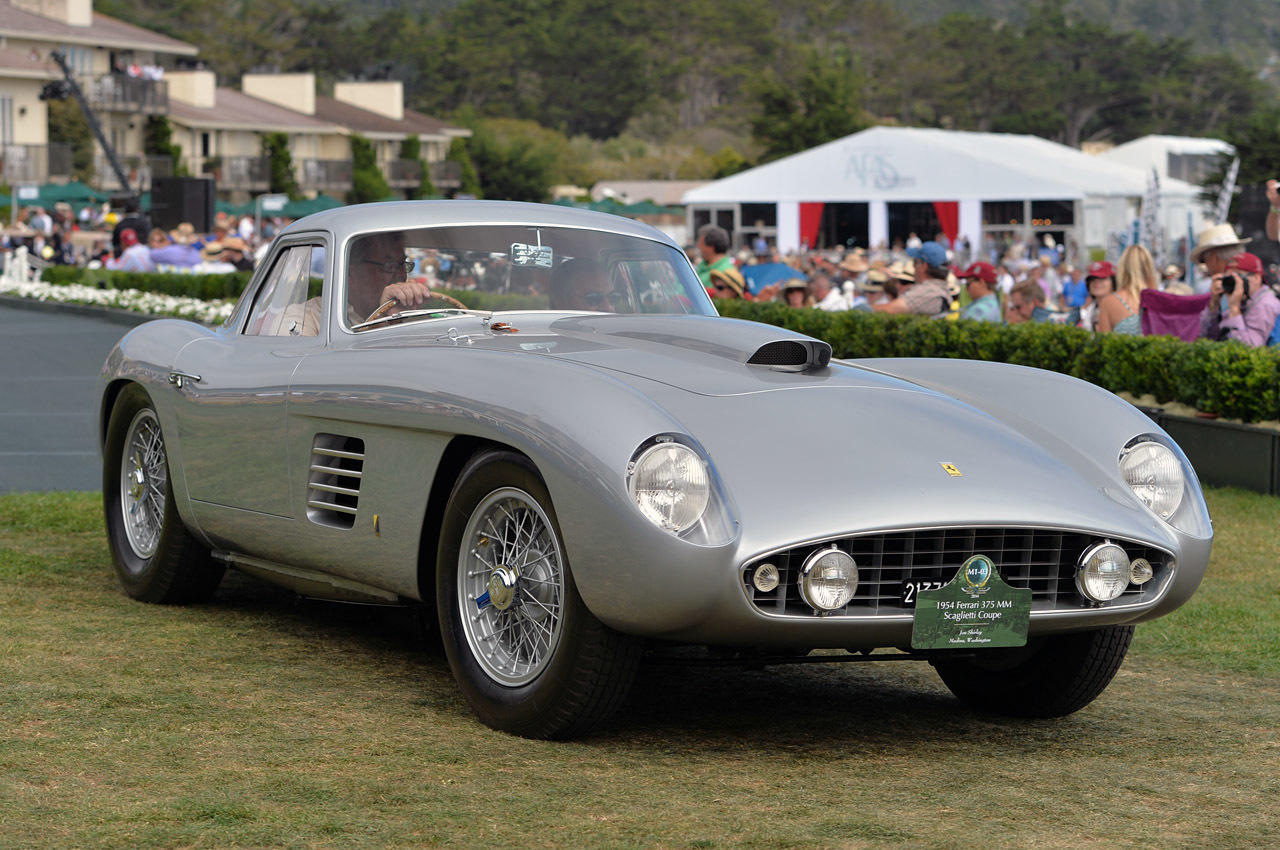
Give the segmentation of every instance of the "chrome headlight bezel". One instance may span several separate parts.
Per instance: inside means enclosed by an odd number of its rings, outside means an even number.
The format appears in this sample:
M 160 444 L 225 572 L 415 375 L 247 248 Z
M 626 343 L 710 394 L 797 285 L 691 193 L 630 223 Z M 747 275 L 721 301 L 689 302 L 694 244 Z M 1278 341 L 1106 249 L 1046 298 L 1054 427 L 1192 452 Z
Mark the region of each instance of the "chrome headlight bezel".
M 1186 476 L 1179 458 L 1174 451 L 1162 442 L 1147 438 L 1134 439 L 1122 449 L 1117 462 L 1122 476 L 1136 497 L 1166 523 L 1176 511 L 1185 495 Z
M 728 510 L 728 502 L 714 468 L 704 450 L 684 434 L 659 434 L 642 443 L 633 453 L 626 467 L 625 481 L 628 498 L 637 511 L 656 527 L 683 540 L 697 545 L 716 546 L 730 542 L 737 535 L 737 527 Z M 705 495 L 705 500 L 695 516 L 677 524 L 665 521 L 660 511 L 646 510 L 637 486 L 638 478 L 637 473 L 643 471 L 643 464 L 658 461 L 664 452 L 669 458 L 674 452 L 700 471 L 705 484 L 705 492 L 697 497 L 700 502 Z

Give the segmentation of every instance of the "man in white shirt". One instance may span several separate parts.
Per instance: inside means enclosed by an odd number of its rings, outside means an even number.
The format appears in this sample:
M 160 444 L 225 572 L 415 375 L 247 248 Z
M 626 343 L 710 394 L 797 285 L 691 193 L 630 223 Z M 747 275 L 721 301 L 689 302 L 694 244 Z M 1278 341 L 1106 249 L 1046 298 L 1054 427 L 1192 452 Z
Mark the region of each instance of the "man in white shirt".
M 810 290 L 815 300 L 817 308 L 826 311 L 840 311 L 849 310 L 851 306 L 841 291 L 833 288 L 831 280 L 825 273 L 815 272 L 812 276 L 810 282 Z

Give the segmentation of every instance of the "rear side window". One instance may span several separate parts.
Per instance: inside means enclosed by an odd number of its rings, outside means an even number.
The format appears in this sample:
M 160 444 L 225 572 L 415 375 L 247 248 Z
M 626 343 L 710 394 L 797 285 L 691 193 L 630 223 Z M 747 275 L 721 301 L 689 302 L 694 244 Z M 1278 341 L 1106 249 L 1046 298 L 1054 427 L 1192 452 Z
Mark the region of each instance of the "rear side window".
M 268 336 L 318 336 L 322 316 L 321 292 L 323 285 L 325 248 L 319 245 L 296 245 L 288 248 L 278 256 L 255 300 L 245 331 L 245 335 Z

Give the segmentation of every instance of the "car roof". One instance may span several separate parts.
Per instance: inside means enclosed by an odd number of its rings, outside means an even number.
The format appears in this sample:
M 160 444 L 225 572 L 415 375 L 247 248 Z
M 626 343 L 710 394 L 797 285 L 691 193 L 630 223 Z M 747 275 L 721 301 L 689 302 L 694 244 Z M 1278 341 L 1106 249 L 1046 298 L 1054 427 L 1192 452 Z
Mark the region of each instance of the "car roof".
M 558 205 L 501 201 L 436 200 L 432 201 L 400 201 L 346 206 L 316 213 L 297 220 L 282 231 L 281 235 L 318 229 L 329 230 L 340 240 L 356 234 L 391 229 L 411 229 L 442 226 L 495 225 L 512 225 L 580 228 L 654 240 L 679 248 L 673 240 L 661 231 L 646 224 L 619 216 Z

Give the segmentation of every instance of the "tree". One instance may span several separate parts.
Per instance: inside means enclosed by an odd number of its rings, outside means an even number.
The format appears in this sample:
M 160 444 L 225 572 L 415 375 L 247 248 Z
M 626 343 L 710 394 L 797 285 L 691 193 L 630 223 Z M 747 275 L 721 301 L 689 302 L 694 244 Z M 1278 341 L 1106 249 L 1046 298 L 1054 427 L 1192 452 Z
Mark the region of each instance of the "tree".
M 269 192 L 287 194 L 293 199 L 301 196 L 294 174 L 292 160 L 288 145 L 288 136 L 281 132 L 271 132 L 262 135 L 262 155 L 268 159 L 269 175 Z
M 358 134 L 351 134 L 350 141 L 353 168 L 352 187 L 347 196 L 348 203 L 365 203 L 384 199 L 391 195 L 391 191 L 377 163 L 375 151 L 371 142 L 366 138 Z
M 416 199 L 430 198 L 436 195 L 436 190 L 431 180 L 429 165 L 421 156 L 421 141 L 417 135 L 408 135 L 401 143 L 398 156 L 402 160 L 418 161 L 420 168 L 420 181 L 418 187 L 411 192 L 411 198 Z
M 1240 162 L 1236 186 L 1260 185 L 1275 177 L 1280 159 L 1280 106 L 1270 105 L 1246 115 L 1232 118 L 1221 138 L 1234 146 Z M 1225 155 L 1219 158 L 1218 168 L 1208 175 L 1203 185 L 1202 198 L 1210 202 L 1215 202 L 1233 156 Z M 1238 198 L 1233 198 L 1228 220 L 1234 220 L 1238 214 Z
M 48 136 L 50 142 L 69 144 L 71 151 L 73 179 L 84 182 L 92 181 L 94 174 L 92 132 L 79 106 L 74 100 L 48 100 Z
M 765 76 L 756 89 L 760 112 L 751 124 L 755 139 L 764 149 L 761 159 L 766 161 L 802 151 L 865 129 L 871 123 L 862 109 L 858 77 L 848 56 L 825 55 L 813 50 L 809 55 L 799 79 L 793 82 L 786 81 L 773 74 Z
M 460 171 L 460 182 L 459 193 L 478 198 L 484 197 L 478 175 L 468 147 L 467 140 L 462 138 L 453 138 L 446 159 L 458 163 Z
M 551 182 L 551 161 L 546 151 L 530 145 L 527 140 L 516 139 L 503 143 L 482 123 L 473 129 L 473 134 L 467 145 L 467 149 L 479 175 L 481 192 L 484 198 L 520 201 L 543 202 L 549 197 Z
M 185 176 L 189 174 L 181 155 L 181 147 L 172 141 L 172 129 L 167 115 L 149 115 L 144 128 L 144 151 L 147 156 L 168 157 L 172 161 L 174 176 Z

